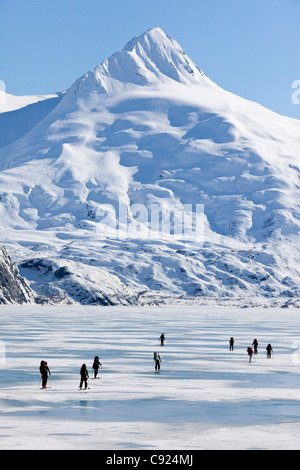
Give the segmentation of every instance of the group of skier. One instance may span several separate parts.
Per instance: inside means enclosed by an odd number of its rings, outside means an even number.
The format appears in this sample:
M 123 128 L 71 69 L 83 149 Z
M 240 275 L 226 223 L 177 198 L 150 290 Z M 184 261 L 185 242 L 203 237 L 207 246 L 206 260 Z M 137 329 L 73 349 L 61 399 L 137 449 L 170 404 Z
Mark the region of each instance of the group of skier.
M 251 346 L 248 347 L 246 351 L 247 351 L 249 362 L 252 362 L 252 358 L 253 354 L 257 354 L 258 352 L 258 343 L 257 339 L 254 339 Z M 266 348 L 267 354 L 267 358 L 271 358 L 273 349 L 270 343 L 269 343 Z M 234 350 L 234 339 L 232 336 L 229 341 L 229 350 L 232 351 Z
M 155 372 L 159 372 L 160 370 L 160 365 L 162 361 L 160 355 L 158 351 L 154 352 L 153 359 L 155 370 Z M 164 346 L 165 336 L 163 332 L 159 338 L 161 346 Z
M 41 375 L 42 385 L 42 389 L 48 389 L 47 384 L 48 378 L 51 374 L 51 372 L 46 361 L 42 360 L 39 368 Z M 79 390 L 82 390 L 83 384 L 85 391 L 88 387 L 89 373 L 86 364 L 82 364 L 80 371 L 80 379 Z M 95 356 L 94 361 L 92 367 L 94 371 L 94 379 L 98 378 L 99 369 L 102 365 L 99 359 L 99 356 Z M 162 361 L 158 352 L 154 352 L 154 358 L 153 358 L 155 365 L 155 371 L 158 372 L 160 371 L 160 365 Z M 165 336 L 163 332 L 159 338 L 161 346 L 164 346 Z
M 48 364 L 46 361 L 42 360 L 40 364 L 39 371 L 40 369 L 42 384 L 42 389 L 47 389 L 47 383 L 48 379 L 51 374 Z M 83 389 L 88 389 L 88 385 L 89 373 L 86 364 L 82 364 L 80 371 L 80 381 L 79 388 L 81 391 L 84 383 L 85 388 Z M 94 371 L 94 379 L 97 379 L 100 366 L 102 366 L 98 356 L 94 356 L 94 361 L 92 367 Z
M 88 387 L 89 373 L 86 364 L 81 365 L 80 374 L 80 382 L 79 389 L 82 390 L 83 383 L 85 386 L 85 391 Z M 94 356 L 94 361 L 92 367 L 94 371 L 94 379 L 97 379 L 100 366 L 102 366 L 102 365 L 99 359 L 99 356 Z
M 40 368 L 42 384 L 43 389 L 47 388 L 47 384 L 48 378 L 51 374 L 50 370 L 46 361 L 41 361 Z M 88 388 L 89 373 L 86 364 L 82 364 L 80 371 L 80 381 L 79 388 L 81 391 L 84 384 L 84 389 Z M 252 345 L 247 348 L 248 358 L 251 363 L 253 354 L 257 354 L 258 350 L 258 343 L 257 339 L 254 339 Z M 153 360 L 155 369 L 155 373 L 160 371 L 160 365 L 162 361 L 159 352 L 155 351 L 153 356 Z M 99 359 L 99 356 L 95 356 L 94 361 L 92 367 L 94 371 L 94 379 L 98 378 L 99 369 L 102 365 Z M 271 358 L 273 350 L 271 344 L 268 344 L 266 348 L 267 354 L 267 358 Z M 234 350 L 234 339 L 232 336 L 229 341 L 229 350 L 232 351 Z M 161 346 L 164 346 L 165 336 L 163 332 L 159 338 Z

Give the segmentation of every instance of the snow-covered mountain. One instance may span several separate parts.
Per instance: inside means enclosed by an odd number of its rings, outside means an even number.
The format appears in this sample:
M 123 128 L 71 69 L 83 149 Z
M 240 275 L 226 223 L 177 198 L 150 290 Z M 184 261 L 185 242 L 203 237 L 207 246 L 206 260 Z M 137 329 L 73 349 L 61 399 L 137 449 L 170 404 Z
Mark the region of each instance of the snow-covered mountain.
M 151 299 L 192 298 L 196 297 L 231 298 L 260 296 L 274 298 L 298 297 L 300 292 L 299 248 L 299 178 L 300 122 L 280 115 L 224 90 L 214 83 L 198 68 L 177 43 L 158 27 L 129 42 L 121 52 L 116 53 L 75 82 L 67 91 L 54 95 L 32 98 L 27 105 L 17 105 L 27 100 L 23 97 L 13 99 L 14 110 L 4 108 L 0 118 L 0 207 L 1 219 L 0 242 L 6 246 L 14 260 L 19 263 L 21 272 L 39 293 L 63 302 L 98 303 L 146 303 Z M 149 221 L 154 206 L 159 206 L 163 222 L 172 214 L 172 228 L 177 227 L 184 210 L 191 205 L 203 205 L 201 237 L 196 239 L 164 235 L 159 238 Z M 143 206 L 148 211 L 141 224 L 140 210 Z M 130 236 L 124 232 L 129 226 L 135 230 Z M 120 208 L 125 208 L 125 218 L 120 216 Z M 65 275 L 56 277 L 57 270 Z

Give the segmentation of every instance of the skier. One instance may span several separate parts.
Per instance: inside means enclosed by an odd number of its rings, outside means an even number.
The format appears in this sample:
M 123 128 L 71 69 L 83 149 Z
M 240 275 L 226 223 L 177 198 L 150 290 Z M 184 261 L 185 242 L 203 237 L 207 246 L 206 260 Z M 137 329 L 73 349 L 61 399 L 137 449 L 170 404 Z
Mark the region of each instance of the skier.
M 249 363 L 251 363 L 252 360 L 253 350 L 250 346 L 249 348 L 248 346 L 247 351 L 249 359 Z
M 258 344 L 257 338 L 256 340 L 255 338 L 252 344 L 252 345 L 254 348 L 254 354 L 257 354 L 257 350 Z
M 267 358 L 271 358 L 271 355 L 273 350 L 271 344 L 268 344 L 266 348 L 267 352 Z
M 93 364 L 92 368 L 94 369 L 94 379 L 98 378 L 97 377 L 98 372 L 99 368 L 99 366 L 102 366 L 102 364 L 101 364 L 98 356 L 96 356 L 95 355 Z
M 160 371 L 160 363 L 162 362 L 160 356 L 158 352 L 154 352 L 154 357 L 155 367 L 155 371 L 158 372 Z
M 164 333 L 162 333 L 159 339 L 160 339 L 161 343 L 161 346 L 164 346 L 165 337 Z
M 86 364 L 83 364 L 80 371 L 81 378 L 80 382 L 80 386 L 79 387 L 81 391 L 82 389 L 83 381 L 85 384 L 85 391 L 88 388 L 87 385 L 88 380 L 89 376 L 88 369 L 87 371 Z
M 40 365 L 39 369 L 42 377 L 42 389 L 46 389 L 47 388 L 47 384 L 48 376 L 51 375 L 50 369 L 49 368 L 47 362 L 42 360 L 40 364 Z
M 234 339 L 235 338 L 231 337 L 229 343 L 230 352 L 231 351 L 235 350 L 234 349 Z

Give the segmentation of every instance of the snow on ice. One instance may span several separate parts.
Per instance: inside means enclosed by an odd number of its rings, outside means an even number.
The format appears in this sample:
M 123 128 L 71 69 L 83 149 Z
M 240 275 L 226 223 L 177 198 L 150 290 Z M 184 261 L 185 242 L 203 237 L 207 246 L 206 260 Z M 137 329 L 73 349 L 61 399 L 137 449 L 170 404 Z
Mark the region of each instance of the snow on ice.
M 1 306 L 1 338 L 6 344 L 6 357 L 0 368 L 1 406 L 0 429 L 0 448 L 5 449 L 251 449 L 300 449 L 300 374 L 300 337 L 299 314 L 298 309 L 248 309 L 221 307 L 87 307 L 69 306 Z M 91 378 L 94 355 L 99 355 L 102 366 L 99 380 L 90 379 L 88 391 L 78 391 L 80 366 L 86 362 Z M 49 379 L 50 389 L 39 390 L 39 365 L 41 360 L 47 360 L 52 374 Z M 255 337 L 258 341 L 258 353 L 249 365 L 246 350 Z M 153 354 L 157 349 L 161 353 L 162 367 L 160 374 L 154 373 Z M 269 342 L 273 347 L 273 357 L 268 360 L 265 348 Z M 229 340 L 232 335 L 236 341 L 234 351 L 229 351 Z M 163 331 L 166 337 L 165 345 L 161 348 L 159 338 Z

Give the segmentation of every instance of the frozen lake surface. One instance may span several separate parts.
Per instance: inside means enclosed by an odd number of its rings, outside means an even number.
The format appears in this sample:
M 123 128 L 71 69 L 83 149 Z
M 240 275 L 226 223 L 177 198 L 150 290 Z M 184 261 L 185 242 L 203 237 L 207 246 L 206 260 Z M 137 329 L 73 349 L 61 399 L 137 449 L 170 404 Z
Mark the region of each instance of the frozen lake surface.
M 152 307 L 0 306 L 1 325 L 0 402 L 0 449 L 234 449 L 300 449 L 300 311 L 296 309 L 244 309 L 224 307 Z M 52 374 L 48 383 L 52 388 L 40 390 L 40 360 L 47 360 Z M 79 392 L 80 368 L 85 362 L 90 373 L 89 390 Z M 103 365 L 99 380 L 93 380 L 92 362 L 95 355 L 99 356 Z M 246 350 L 255 337 L 259 341 L 258 352 L 249 365 Z M 153 354 L 158 349 L 163 362 L 160 374 L 154 373 Z M 274 352 L 272 359 L 267 358 L 265 349 L 268 343 L 272 344 Z M 235 351 L 229 351 L 229 339 L 232 335 L 235 340 Z M 161 347 L 158 338 L 163 331 L 166 337 L 165 346 Z

